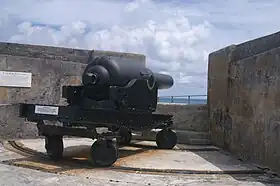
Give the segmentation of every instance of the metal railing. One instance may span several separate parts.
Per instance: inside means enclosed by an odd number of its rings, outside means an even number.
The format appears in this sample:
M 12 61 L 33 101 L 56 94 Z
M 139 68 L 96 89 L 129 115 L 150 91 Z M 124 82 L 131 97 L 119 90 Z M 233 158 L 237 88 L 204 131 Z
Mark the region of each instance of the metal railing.
M 207 102 L 207 95 L 183 95 L 179 96 L 159 96 L 158 98 L 158 102 L 161 103 L 172 103 L 189 104 L 206 104 Z

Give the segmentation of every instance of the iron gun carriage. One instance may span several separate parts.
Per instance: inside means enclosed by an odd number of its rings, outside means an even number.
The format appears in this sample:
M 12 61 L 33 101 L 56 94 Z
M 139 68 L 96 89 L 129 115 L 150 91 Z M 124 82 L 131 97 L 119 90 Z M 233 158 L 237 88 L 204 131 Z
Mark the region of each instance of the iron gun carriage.
M 158 90 L 167 89 L 173 86 L 173 78 L 168 75 L 153 72 L 142 64 L 124 60 L 101 56 L 93 58 L 87 65 L 82 75 L 82 84 L 74 86 L 62 86 L 62 97 L 66 99 L 68 105 L 52 105 L 32 104 L 22 103 L 20 106 L 20 117 L 24 117 L 29 121 L 36 122 L 38 129 L 40 135 L 45 136 L 45 147 L 48 154 L 51 158 L 57 160 L 63 157 L 63 136 L 73 136 L 90 138 L 96 140 L 91 147 L 90 157 L 93 164 L 100 166 L 110 166 L 118 159 L 118 146 L 129 144 L 132 138 L 132 131 L 139 132 L 148 131 L 154 129 L 160 129 L 156 137 L 156 141 L 158 148 L 167 149 L 173 148 L 177 142 L 177 137 L 175 132 L 171 129 L 173 122 L 172 115 L 155 113 L 157 107 L 158 97 Z M 49 125 L 45 121 L 60 122 L 63 125 Z M 97 128 L 107 128 L 106 132 L 97 133 Z

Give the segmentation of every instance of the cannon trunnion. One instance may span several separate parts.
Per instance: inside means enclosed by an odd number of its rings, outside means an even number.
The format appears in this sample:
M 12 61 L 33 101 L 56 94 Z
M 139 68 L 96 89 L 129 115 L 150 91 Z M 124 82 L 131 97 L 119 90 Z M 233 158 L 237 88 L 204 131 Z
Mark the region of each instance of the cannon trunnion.
M 177 141 L 177 137 L 175 132 L 171 130 L 173 116 L 168 114 L 156 114 L 158 91 L 161 89 L 167 89 L 173 86 L 173 78 L 168 75 L 155 73 L 141 64 L 132 61 L 101 56 L 91 60 L 86 67 L 82 75 L 82 84 L 75 86 L 62 86 L 62 97 L 65 98 L 68 104 L 67 106 L 32 104 L 21 104 L 20 111 L 20 116 L 37 123 L 39 134 L 45 136 L 45 147 L 49 156 L 55 159 L 59 159 L 63 157 L 63 135 L 74 136 L 96 139 L 91 148 L 91 160 L 95 165 L 104 166 L 110 166 L 118 159 L 118 146 L 123 145 L 129 145 L 132 138 L 132 132 L 142 132 L 154 129 L 162 129 L 157 135 L 156 141 L 159 148 L 170 149 L 176 145 Z M 44 120 L 47 120 L 61 123 L 63 125 L 46 125 Z M 97 132 L 96 128 L 108 128 L 105 132 Z M 109 156 L 101 156 L 105 153 L 109 153 Z

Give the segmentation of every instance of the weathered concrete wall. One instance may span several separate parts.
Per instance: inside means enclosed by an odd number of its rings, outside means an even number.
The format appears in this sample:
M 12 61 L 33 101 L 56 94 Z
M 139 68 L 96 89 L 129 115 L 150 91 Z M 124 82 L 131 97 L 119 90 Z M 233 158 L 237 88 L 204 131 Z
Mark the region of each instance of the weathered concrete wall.
M 212 142 L 217 145 L 224 148 L 237 155 L 245 159 L 250 160 L 280 172 L 280 150 L 278 144 L 280 140 L 280 106 L 279 102 L 280 88 L 280 32 L 274 34 L 243 43 L 239 45 L 233 45 L 210 54 L 209 56 L 208 93 L 208 100 Z
M 173 104 L 169 104 L 159 103 L 157 109 L 156 113 L 169 114 L 173 114 L 174 127 L 172 128 L 176 131 L 178 138 L 178 143 L 188 144 L 192 144 L 203 145 L 210 144 L 209 128 L 208 117 L 208 110 L 207 105 L 195 105 Z M 156 132 L 148 132 L 142 137 L 135 137 L 135 139 L 142 139 L 155 140 Z
M 35 123 L 25 121 L 24 118 L 21 118 L 17 117 L 19 114 L 19 106 L 15 104 L 16 105 L 0 105 L 0 139 L 16 139 L 21 138 L 19 139 L 34 138 L 38 138 L 38 131 L 36 126 Z

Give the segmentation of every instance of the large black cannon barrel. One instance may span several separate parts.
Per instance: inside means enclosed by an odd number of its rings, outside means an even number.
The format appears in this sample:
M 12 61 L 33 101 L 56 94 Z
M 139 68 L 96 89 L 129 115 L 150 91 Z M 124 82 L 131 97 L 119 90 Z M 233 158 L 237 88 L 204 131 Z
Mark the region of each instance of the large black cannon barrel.
M 88 64 L 84 71 L 82 78 L 83 84 L 105 85 L 116 86 L 124 86 L 128 83 L 133 79 L 142 79 L 149 80 L 149 84 L 153 84 L 153 81 L 155 81 L 160 89 L 164 89 L 169 88 L 173 85 L 173 78 L 167 75 L 156 73 L 154 73 L 149 69 L 145 67 L 145 64 L 135 62 L 131 60 L 127 59 L 123 59 L 108 57 L 96 57 Z

